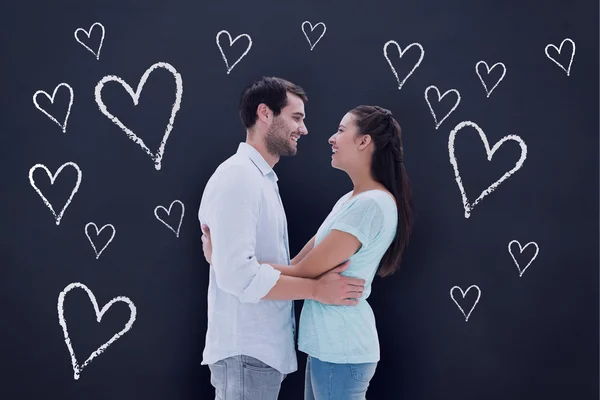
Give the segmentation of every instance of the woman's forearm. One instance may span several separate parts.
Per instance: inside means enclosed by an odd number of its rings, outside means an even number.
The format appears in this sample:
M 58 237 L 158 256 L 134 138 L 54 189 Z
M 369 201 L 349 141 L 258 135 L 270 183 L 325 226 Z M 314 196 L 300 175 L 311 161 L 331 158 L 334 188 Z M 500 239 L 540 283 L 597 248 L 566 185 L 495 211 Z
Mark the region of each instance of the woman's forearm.
M 308 276 L 303 276 L 300 270 L 294 266 L 292 265 L 276 264 L 269 262 L 258 262 L 261 264 L 267 264 L 271 265 L 274 269 L 276 269 L 281 272 L 281 274 L 288 276 L 304 278 Z
M 291 265 L 295 265 L 299 263 L 314 247 L 315 241 L 315 235 L 308 241 L 302 249 L 291 261 Z
M 269 262 L 265 262 L 259 261 L 260 264 L 269 264 L 274 268 L 280 271 L 283 275 L 295 277 L 306 278 L 313 278 L 304 274 L 303 274 L 301 270 L 297 267 L 300 262 L 314 247 L 315 239 L 314 235 L 305 245 L 299 253 L 291 260 L 290 265 L 276 264 Z

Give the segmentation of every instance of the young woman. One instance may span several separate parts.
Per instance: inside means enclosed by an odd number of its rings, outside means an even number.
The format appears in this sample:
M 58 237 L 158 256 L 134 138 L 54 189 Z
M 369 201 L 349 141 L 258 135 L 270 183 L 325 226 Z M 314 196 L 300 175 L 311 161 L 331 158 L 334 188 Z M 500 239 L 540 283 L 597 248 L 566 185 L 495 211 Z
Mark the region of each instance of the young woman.
M 403 162 L 403 151 L 400 126 L 389 111 L 380 107 L 363 105 L 350 110 L 342 119 L 337 131 L 329 140 L 333 151 L 331 164 L 335 168 L 345 171 L 353 181 L 353 190 L 340 198 L 314 236 L 291 262 L 291 266 L 270 264 L 284 275 L 315 278 L 348 260 L 350 264 L 343 274 L 366 280 L 365 289 L 357 304 L 350 306 L 334 306 L 306 299 L 300 313 L 298 349 L 308 355 L 305 380 L 305 400 L 365 399 L 366 392 L 380 358 L 379 341 L 373 312 L 367 301 L 371 291 L 371 284 L 376 273 L 382 277 L 390 275 L 398 268 L 412 229 L 413 217 L 410 185 Z M 205 228 L 203 237 L 205 257 L 212 252 L 209 233 Z

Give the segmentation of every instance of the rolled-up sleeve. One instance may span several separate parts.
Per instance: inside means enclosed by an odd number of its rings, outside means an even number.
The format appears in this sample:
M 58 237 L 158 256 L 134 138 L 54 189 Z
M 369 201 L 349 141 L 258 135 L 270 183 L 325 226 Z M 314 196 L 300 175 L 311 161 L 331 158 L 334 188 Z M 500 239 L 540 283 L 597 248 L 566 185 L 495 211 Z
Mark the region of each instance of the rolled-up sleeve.
M 218 182 L 212 190 L 209 200 L 207 216 L 204 222 L 209 226 L 213 248 L 211 261 L 214 268 L 217 284 L 221 289 L 238 297 L 241 302 L 255 303 L 264 297 L 278 281 L 280 272 L 268 264 L 260 264 L 256 257 L 257 226 L 261 209 L 261 188 L 254 175 L 243 166 L 233 166 L 221 172 Z

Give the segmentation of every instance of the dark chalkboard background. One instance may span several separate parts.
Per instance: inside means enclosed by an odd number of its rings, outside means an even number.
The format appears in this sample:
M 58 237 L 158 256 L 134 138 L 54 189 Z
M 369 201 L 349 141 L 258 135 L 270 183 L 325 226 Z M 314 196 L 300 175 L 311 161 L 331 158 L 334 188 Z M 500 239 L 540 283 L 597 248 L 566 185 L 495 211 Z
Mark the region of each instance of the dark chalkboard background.
M 217 165 L 232 154 L 245 136 L 236 110 L 240 92 L 248 83 L 264 75 L 281 76 L 302 85 L 308 93 L 307 116 L 308 135 L 301 140 L 297 157 L 282 159 L 276 168 L 289 222 L 292 255 L 302 249 L 339 197 L 353 188 L 345 173 L 331 168 L 328 139 L 347 110 L 359 104 L 377 104 L 391 109 L 403 128 L 406 163 L 415 192 L 416 228 L 401 270 L 391 278 L 376 279 L 370 300 L 377 318 L 383 356 L 368 393 L 371 399 L 598 399 L 598 353 L 598 181 L 598 2 L 471 1 L 219 2 L 100 1 L 96 2 L 48 2 L 3 4 L 0 11 L 2 70 L 2 177 L 0 299 L 3 326 L 0 330 L 1 399 L 211 399 L 208 368 L 200 365 L 206 325 L 207 265 L 203 258 L 196 214 L 204 185 Z M 119 76 L 135 90 L 146 69 L 158 62 L 168 63 L 180 74 L 183 86 L 181 101 L 159 170 L 149 155 L 102 112 L 95 100 L 95 86 L 106 76 Z M 137 312 L 131 328 L 86 366 L 76 381 L 57 308 L 60 293 L 76 281 L 90 289 L 100 308 L 118 295 L 131 299 Z M 491 147 L 506 135 L 518 135 L 526 145 L 527 155 L 522 165 L 466 215 L 449 152 L 450 131 L 465 120 L 478 124 Z M 105 107 L 156 153 L 175 101 L 175 78 L 165 68 L 150 73 L 137 106 L 118 82 L 107 82 L 101 92 Z M 487 160 L 482 140 L 472 126 L 457 130 L 454 153 L 469 203 L 516 164 L 522 152 L 518 142 L 508 140 Z M 64 317 L 78 365 L 125 326 L 131 315 L 127 305 L 117 301 L 97 324 L 92 303 L 84 290 L 76 287 L 64 296 Z M 29 170 L 40 163 L 52 173 L 69 161 L 81 169 L 81 183 L 59 224 L 29 181 Z M 34 170 L 33 182 L 59 213 L 77 181 L 76 169 L 66 166 L 52 186 L 43 169 Z M 252 48 L 229 72 L 215 40 L 218 31 L 251 36 Z M 460 91 L 460 104 L 438 127 L 424 95 L 427 87 Z M 84 230 L 88 222 L 116 227 L 115 237 L 98 258 Z M 284 381 L 281 399 L 302 399 L 305 355 L 299 352 L 299 370 Z M 58 123 L 34 106 L 33 95 L 40 89 L 50 94 L 63 81 L 75 94 L 64 134 L 62 128 L 70 92 L 61 87 L 52 105 L 42 93 L 36 100 Z M 433 88 L 428 98 L 439 122 L 453 106 L 457 97 L 449 93 L 440 103 Z M 229 48 L 227 36 L 220 39 L 230 67 L 249 45 L 244 37 Z M 403 49 L 418 42 L 424 51 L 421 63 L 398 89 L 422 54 L 415 44 L 400 59 L 398 48 L 390 44 L 387 53 L 398 75 L 396 79 L 382 49 L 392 39 Z M 176 199 L 186 205 L 178 236 L 181 211 L 177 203 L 163 225 L 153 214 L 157 205 L 167 207 Z M 106 29 L 99 57 L 100 27 L 79 37 L 90 49 L 75 40 L 75 29 L 88 29 L 97 21 Z M 92 226 L 88 231 L 99 252 L 112 235 L 108 227 L 97 237 Z M 571 65 L 572 44 L 565 42 L 560 54 L 545 47 L 569 38 L 577 45 Z M 326 33 L 312 48 L 324 28 L 305 25 L 310 43 L 302 31 L 303 21 L 326 24 Z M 504 63 L 488 73 L 478 62 Z

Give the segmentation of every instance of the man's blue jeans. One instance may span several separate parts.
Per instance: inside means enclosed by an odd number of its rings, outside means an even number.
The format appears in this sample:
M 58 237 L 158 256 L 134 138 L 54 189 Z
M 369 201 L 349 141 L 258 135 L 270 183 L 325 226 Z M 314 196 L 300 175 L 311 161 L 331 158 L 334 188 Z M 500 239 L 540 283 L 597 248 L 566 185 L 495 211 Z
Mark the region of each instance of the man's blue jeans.
M 238 355 L 221 360 L 209 366 L 211 373 L 210 381 L 215 389 L 215 400 L 277 400 L 282 382 L 286 375 L 281 373 L 275 369 L 253 357 L 242 355 Z

